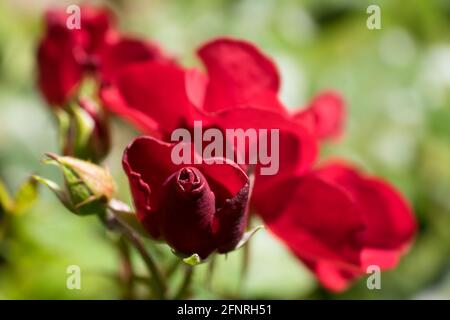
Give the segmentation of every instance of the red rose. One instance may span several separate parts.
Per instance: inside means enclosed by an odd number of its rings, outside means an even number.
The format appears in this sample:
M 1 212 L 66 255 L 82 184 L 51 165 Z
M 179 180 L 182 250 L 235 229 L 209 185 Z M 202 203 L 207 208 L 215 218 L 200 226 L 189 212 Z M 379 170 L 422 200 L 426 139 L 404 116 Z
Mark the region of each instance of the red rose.
M 203 121 L 203 127 L 217 127 L 223 131 L 227 129 L 280 129 L 279 145 L 280 151 L 280 171 L 307 171 L 316 158 L 317 150 L 315 135 L 308 127 L 303 125 L 301 119 L 294 119 L 278 101 L 279 78 L 276 68 L 271 61 L 252 45 L 247 42 L 225 38 L 213 41 L 205 45 L 199 51 L 199 55 L 207 67 L 208 75 L 194 69 L 185 69 L 175 64 L 165 64 L 153 61 L 137 64 L 123 68 L 112 83 L 101 90 L 101 96 L 105 106 L 113 112 L 130 121 L 144 132 L 168 140 L 173 130 L 180 128 L 192 129 L 194 121 Z
M 218 39 L 207 44 L 198 51 L 207 69 L 207 74 L 194 70 L 187 70 L 175 64 L 169 65 L 156 62 L 148 62 L 124 68 L 101 94 L 104 103 L 112 111 L 128 119 L 145 132 L 154 134 L 167 139 L 173 130 L 181 127 L 191 130 L 194 120 L 202 120 L 204 127 L 216 127 L 223 131 L 227 129 L 280 129 L 280 172 L 275 176 L 261 176 L 256 169 L 255 190 L 251 202 L 271 230 L 287 244 L 295 254 L 311 268 L 326 287 L 335 290 L 343 290 L 350 280 L 365 272 L 367 264 L 377 264 L 382 268 L 393 267 L 414 234 L 415 224 L 412 213 L 400 195 L 385 183 L 372 178 L 368 178 L 345 166 L 330 166 L 314 171 L 310 171 L 317 154 L 316 139 L 336 138 L 341 133 L 345 114 L 344 102 L 337 93 L 325 92 L 314 99 L 306 109 L 293 114 L 289 113 L 278 100 L 279 76 L 274 64 L 252 45 L 242 41 L 227 39 Z M 147 226 L 156 236 L 161 236 L 161 222 L 153 221 Z M 190 177 L 192 173 L 179 172 L 178 176 Z M 171 178 L 174 185 L 180 182 L 176 175 Z M 203 207 L 208 208 L 211 202 L 203 202 Z M 133 191 L 137 208 L 137 191 Z M 167 187 L 163 193 L 167 195 L 171 189 Z M 386 221 L 382 225 L 379 220 L 380 216 Z M 167 210 L 174 211 L 172 203 Z
M 414 215 L 407 203 L 398 191 L 379 178 L 365 176 L 346 164 L 336 163 L 324 166 L 303 176 L 292 176 L 263 189 L 255 185 L 254 194 L 256 209 L 272 232 L 284 242 L 298 258 L 302 260 L 316 275 L 322 284 L 330 290 L 339 291 L 346 288 L 350 281 L 366 273 L 366 268 L 370 265 L 378 265 L 382 270 L 394 267 L 411 242 L 416 230 Z
M 102 97 L 105 105 L 114 112 L 128 119 L 145 132 L 158 132 L 162 135 L 170 134 L 175 129 L 182 125 L 191 127 L 194 120 L 200 120 L 208 113 L 243 107 L 251 107 L 285 113 L 277 98 L 279 79 L 276 69 L 272 62 L 255 47 L 247 42 L 236 40 L 220 38 L 203 46 L 198 52 L 208 71 L 207 75 L 195 69 L 185 69 L 177 65 L 165 65 L 158 62 L 149 62 L 124 68 L 117 76 L 116 81 L 102 91 Z
M 162 53 L 155 45 L 130 38 L 120 36 L 114 28 L 113 20 L 109 11 L 102 9 L 86 6 L 81 6 L 80 11 L 80 29 L 69 29 L 66 24 L 69 16 L 63 9 L 53 9 L 48 11 L 45 18 L 46 26 L 46 33 L 39 44 L 37 55 L 38 67 L 38 84 L 48 103 L 54 106 L 62 106 L 73 96 L 84 75 L 90 73 L 95 75 L 102 80 L 110 80 L 115 72 L 125 65 L 133 62 L 163 58 Z
M 175 251 L 187 255 L 198 254 L 201 258 L 205 258 L 214 251 L 225 253 L 234 249 L 242 237 L 247 223 L 247 204 L 249 189 L 248 177 L 237 165 L 223 158 L 223 164 L 211 164 L 175 165 L 171 159 L 172 145 L 146 136 L 135 139 L 124 151 L 123 163 L 124 169 L 128 177 L 138 217 L 153 238 L 165 240 Z

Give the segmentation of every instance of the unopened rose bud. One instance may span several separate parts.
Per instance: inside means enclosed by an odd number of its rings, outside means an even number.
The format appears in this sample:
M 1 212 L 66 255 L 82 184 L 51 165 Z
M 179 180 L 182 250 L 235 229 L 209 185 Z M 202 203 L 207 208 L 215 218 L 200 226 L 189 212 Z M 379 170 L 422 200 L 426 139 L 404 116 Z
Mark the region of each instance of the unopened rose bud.
M 48 186 L 58 197 L 63 204 L 72 212 L 79 215 L 99 214 L 101 215 L 105 213 L 107 208 L 108 202 L 112 199 L 115 189 L 113 178 L 107 170 L 89 162 L 66 156 L 59 156 L 52 154 L 47 154 L 48 158 L 45 163 L 57 165 L 61 169 L 64 179 L 64 187 L 62 188 L 55 182 L 39 177 L 35 176 L 36 180 Z
M 221 159 L 220 164 L 202 165 L 174 165 L 171 159 L 171 151 L 174 146 L 150 137 L 139 137 L 132 142 L 124 152 L 123 165 L 129 180 L 138 217 L 146 230 L 153 238 L 166 241 L 177 255 L 183 258 L 184 262 L 192 265 L 197 264 L 206 259 L 212 252 L 226 253 L 236 249 L 250 237 L 245 232 L 247 224 L 247 207 L 249 192 L 249 179 L 238 165 L 225 159 Z
M 162 185 L 159 211 L 160 217 L 160 230 L 164 238 L 170 246 L 178 251 L 185 253 L 197 253 L 202 256 L 206 256 L 216 248 L 213 242 L 213 236 L 211 230 L 216 209 L 215 204 L 215 196 L 204 176 L 198 169 L 190 167 L 184 167 L 171 175 Z
M 72 104 L 67 111 L 63 110 L 58 110 L 58 116 L 59 120 L 63 154 L 67 156 L 70 156 L 98 163 L 105 158 L 109 151 L 110 147 L 110 137 L 109 122 L 107 114 L 95 103 L 86 97 L 82 97 L 77 102 Z

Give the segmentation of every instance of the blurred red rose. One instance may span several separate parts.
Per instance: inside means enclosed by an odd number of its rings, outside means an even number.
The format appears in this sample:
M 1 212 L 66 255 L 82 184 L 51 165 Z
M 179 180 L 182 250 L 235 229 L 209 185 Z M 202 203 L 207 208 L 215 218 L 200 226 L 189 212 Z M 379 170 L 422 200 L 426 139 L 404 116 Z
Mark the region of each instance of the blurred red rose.
M 331 163 L 302 176 L 292 176 L 260 189 L 256 184 L 253 194 L 256 209 L 272 232 L 284 242 L 298 258 L 302 260 L 316 275 L 320 282 L 327 288 L 334 291 L 344 290 L 352 280 L 366 273 L 366 268 L 371 265 L 376 265 L 383 269 L 393 268 L 398 262 L 400 257 L 409 246 L 416 231 L 415 219 L 411 209 L 400 193 L 382 179 L 365 176 L 345 163 Z
M 198 52 L 208 71 L 207 75 L 197 69 L 185 69 L 175 64 L 165 64 L 153 61 L 137 64 L 123 68 L 109 86 L 104 86 L 100 92 L 104 104 L 109 110 L 130 121 L 145 133 L 167 140 L 175 129 L 184 128 L 191 130 L 195 121 L 203 121 L 203 127 L 215 127 L 224 131 L 228 129 L 280 129 L 279 145 L 280 153 L 280 171 L 298 172 L 308 170 L 315 160 L 317 153 L 316 135 L 299 119 L 294 119 L 293 115 L 289 114 L 278 100 L 279 78 L 276 68 L 272 62 L 252 44 L 243 41 L 226 38 L 221 38 L 205 44 Z M 246 150 L 234 150 L 240 152 Z
M 153 44 L 139 40 L 121 36 L 115 29 L 114 22 L 111 14 L 108 10 L 83 5 L 80 9 L 80 29 L 68 29 L 66 20 L 69 16 L 64 9 L 52 9 L 47 11 L 45 18 L 46 32 L 39 44 L 37 52 L 38 72 L 38 85 L 48 103 L 54 106 L 62 106 L 72 97 L 85 74 L 93 74 L 102 80 L 110 80 L 114 74 L 123 66 L 133 62 L 157 59 L 164 59 L 160 49 Z

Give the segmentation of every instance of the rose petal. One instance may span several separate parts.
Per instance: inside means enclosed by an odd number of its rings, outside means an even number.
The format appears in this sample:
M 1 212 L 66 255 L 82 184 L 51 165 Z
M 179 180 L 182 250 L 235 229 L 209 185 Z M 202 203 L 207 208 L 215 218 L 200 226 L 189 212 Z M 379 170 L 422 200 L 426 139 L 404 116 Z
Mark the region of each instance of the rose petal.
M 204 45 L 198 50 L 198 54 L 204 63 L 208 71 L 209 82 L 205 99 L 204 110 L 209 111 L 217 111 L 232 108 L 239 106 L 254 105 L 283 112 L 284 110 L 277 98 L 280 82 L 278 72 L 272 61 L 264 55 L 252 44 L 244 41 L 226 38 L 219 38 Z
M 360 262 L 360 254 L 362 247 L 360 240 L 361 233 L 364 229 L 364 222 L 362 217 L 356 209 L 352 200 L 344 192 L 322 180 L 313 174 L 303 177 L 293 177 L 285 180 L 265 191 L 255 189 L 253 193 L 255 208 L 273 233 L 282 239 L 299 258 L 312 261 L 323 260 L 333 261 L 342 265 L 351 265 L 358 266 Z
M 339 291 L 345 289 L 353 279 L 365 273 L 368 265 L 376 265 L 383 269 L 394 267 L 412 240 L 416 227 L 413 215 L 406 202 L 401 195 L 385 182 L 377 178 L 366 177 L 350 166 L 342 162 L 332 162 L 306 175 L 282 179 L 271 185 L 266 185 L 264 189 L 256 186 L 254 191 L 255 207 L 269 227 L 316 275 L 321 283 L 330 290 Z
M 386 182 L 378 178 L 366 177 L 362 175 L 353 168 L 341 162 L 335 162 L 327 163 L 327 165 L 319 170 L 319 175 L 330 183 L 343 188 L 354 198 L 363 214 L 368 227 L 365 236 L 366 246 L 375 249 L 389 250 L 390 249 L 398 249 L 404 246 L 411 241 L 416 229 L 414 217 L 411 210 L 401 194 Z
M 127 37 L 120 37 L 104 46 L 101 53 L 101 70 L 100 70 L 102 81 L 109 82 L 113 80 L 115 75 L 122 68 L 133 63 L 136 63 L 150 61 L 159 61 L 163 62 L 165 61 L 169 62 L 170 58 L 166 57 L 157 45 L 149 42 L 145 42 L 138 39 Z
M 193 123 L 195 111 L 187 92 L 185 80 L 185 72 L 181 69 L 174 65 L 156 62 L 148 62 L 131 65 L 123 69 L 117 76 L 111 87 L 106 86 L 102 90 L 101 96 L 105 105 L 113 112 L 130 119 L 141 127 L 148 125 L 145 131 L 150 132 L 159 131 L 166 136 L 170 135 L 173 130 L 179 127 L 185 127 L 185 123 Z
M 257 131 L 258 136 L 262 129 L 266 129 L 268 133 L 267 138 L 268 142 L 267 146 L 269 156 L 275 154 L 271 152 L 274 147 L 278 147 L 279 153 L 278 159 L 272 159 L 279 162 L 279 169 L 277 174 L 281 176 L 282 174 L 287 173 L 291 175 L 295 173 L 303 173 L 310 169 L 317 156 L 317 147 L 316 140 L 301 126 L 293 122 L 285 116 L 274 111 L 248 107 L 242 107 L 215 113 L 210 120 L 224 131 L 227 129 L 241 129 L 245 131 L 249 129 Z M 270 140 L 271 137 L 270 130 L 278 130 L 279 134 L 278 146 L 271 146 Z M 248 147 L 239 149 L 239 146 L 235 146 L 236 151 L 243 159 L 245 154 L 249 153 Z
M 124 151 L 123 162 L 124 170 L 128 177 L 133 198 L 138 217 L 144 224 L 154 238 L 159 238 L 158 220 L 156 216 L 155 209 L 158 204 L 159 189 L 167 178 L 176 171 L 181 168 L 173 164 L 171 160 L 171 145 L 160 141 L 151 137 L 143 136 L 135 139 Z
M 249 194 L 249 182 L 233 197 L 226 200 L 222 207 L 217 210 L 214 222 L 214 239 L 219 253 L 225 253 L 234 250 L 241 239 L 247 226 L 248 214 L 247 206 Z
M 72 50 L 73 46 L 73 39 L 64 27 L 53 27 L 39 45 L 37 53 L 38 71 L 38 84 L 42 92 L 49 104 L 54 105 L 63 105 L 68 98 L 72 95 L 74 90 L 81 79 L 83 70 L 76 60 Z
M 345 117 L 345 104 L 341 96 L 337 93 L 330 91 L 322 93 L 314 98 L 306 109 L 294 114 L 293 118 L 311 131 L 317 138 L 322 139 L 336 138 L 340 136 L 343 129 Z
M 88 70 L 91 66 L 98 63 L 97 53 L 104 45 L 106 37 L 111 31 L 112 26 L 111 15 L 107 10 L 86 6 L 80 8 L 80 29 L 68 29 L 66 24 L 69 16 L 64 9 L 53 9 L 46 12 L 46 34 L 39 44 L 37 53 L 38 67 L 38 84 L 46 99 L 51 105 L 63 106 L 74 93 L 74 91 L 81 80 L 84 72 Z

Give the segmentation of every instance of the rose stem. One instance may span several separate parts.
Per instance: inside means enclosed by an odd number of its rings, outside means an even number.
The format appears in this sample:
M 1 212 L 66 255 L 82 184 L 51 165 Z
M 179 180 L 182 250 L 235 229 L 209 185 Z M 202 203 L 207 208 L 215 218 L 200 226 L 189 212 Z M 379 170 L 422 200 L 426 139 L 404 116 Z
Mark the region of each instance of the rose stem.
M 133 299 L 134 295 L 133 292 L 134 274 L 131 259 L 129 245 L 125 240 L 122 235 L 118 241 L 118 247 L 121 260 L 121 267 L 119 275 L 122 283 L 124 287 L 123 296 L 124 299 Z
M 205 281 L 206 283 L 207 289 L 211 291 L 212 287 L 212 282 L 214 271 L 215 266 L 216 262 L 216 256 L 215 254 L 211 256 L 210 261 L 208 265 Z
M 188 292 L 191 282 L 193 274 L 194 267 L 190 266 L 185 266 L 185 274 L 183 282 L 178 292 L 175 296 L 174 299 L 176 300 L 183 299 L 186 295 Z
M 159 299 L 165 299 L 166 286 L 161 273 L 154 259 L 147 250 L 138 235 L 129 227 L 116 218 L 111 209 L 110 213 L 107 218 L 108 220 L 108 224 L 112 226 L 117 228 L 122 234 L 135 248 L 140 254 L 152 276 L 153 281 L 151 281 L 153 288 Z

